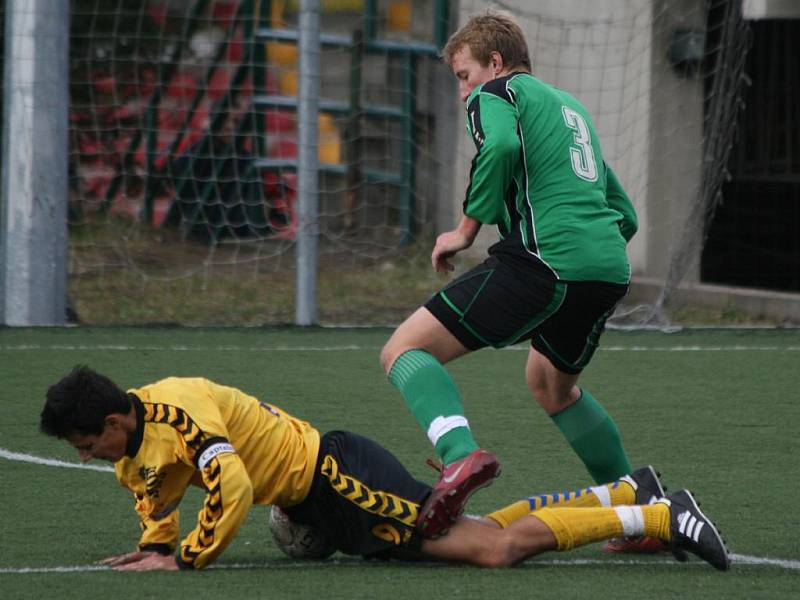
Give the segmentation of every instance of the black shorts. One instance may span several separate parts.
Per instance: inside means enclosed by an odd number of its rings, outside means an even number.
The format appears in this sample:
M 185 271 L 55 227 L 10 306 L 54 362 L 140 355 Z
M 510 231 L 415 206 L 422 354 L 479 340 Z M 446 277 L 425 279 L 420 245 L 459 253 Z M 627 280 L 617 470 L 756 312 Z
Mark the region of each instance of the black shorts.
M 607 319 L 628 290 L 628 285 L 596 281 L 565 282 L 557 280 L 552 273 L 528 266 L 520 258 L 492 255 L 481 264 L 456 279 L 430 299 L 425 306 L 464 346 L 473 351 L 488 346 L 499 348 L 530 339 L 533 347 L 549 359 L 556 368 L 567 373 L 578 374 L 585 368 L 596 349 Z
M 291 520 L 311 525 L 323 531 L 341 552 L 352 555 L 384 555 L 399 547 L 414 552 L 418 552 L 422 539 L 415 529 L 419 508 L 431 491 L 431 487 L 416 480 L 390 452 L 372 440 L 351 432 L 333 431 L 322 436 L 316 472 L 309 494 L 300 504 L 283 509 Z

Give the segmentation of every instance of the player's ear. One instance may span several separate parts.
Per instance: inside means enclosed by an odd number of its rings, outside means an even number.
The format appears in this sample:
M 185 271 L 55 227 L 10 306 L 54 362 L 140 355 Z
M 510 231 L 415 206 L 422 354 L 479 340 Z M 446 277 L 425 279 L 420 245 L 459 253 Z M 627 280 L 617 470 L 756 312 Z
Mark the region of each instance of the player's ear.
M 114 413 L 113 414 L 107 415 L 104 420 L 105 427 L 110 429 L 121 428 L 123 424 L 122 421 L 122 415 Z
M 504 67 L 504 61 L 502 55 L 497 51 L 491 51 L 490 54 L 490 63 L 495 77 L 499 76 L 499 74 L 503 71 Z

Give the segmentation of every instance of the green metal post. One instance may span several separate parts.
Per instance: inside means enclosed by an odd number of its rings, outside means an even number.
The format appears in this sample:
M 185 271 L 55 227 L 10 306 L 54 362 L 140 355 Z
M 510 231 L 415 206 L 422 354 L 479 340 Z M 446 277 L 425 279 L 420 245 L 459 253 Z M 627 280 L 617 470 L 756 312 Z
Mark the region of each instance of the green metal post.
M 449 35 L 449 15 L 450 5 L 449 0 L 436 0 L 434 19 L 434 43 L 438 49 L 442 49 L 446 43 Z
M 157 151 L 158 127 L 158 120 L 157 116 L 160 100 L 161 90 L 154 92 L 159 98 L 156 102 L 151 104 L 146 111 L 144 127 L 147 132 L 147 136 L 145 160 L 146 180 L 144 201 L 141 210 L 140 218 L 145 224 L 153 225 L 154 202 L 156 186 L 155 174 L 156 170 L 155 166 L 155 162 Z
M 403 235 L 401 239 L 401 245 L 407 245 L 413 242 L 415 231 L 414 221 L 416 209 L 415 204 L 415 180 L 416 140 L 415 131 L 417 67 L 417 55 L 407 51 L 403 56 L 404 66 L 402 111 L 404 115 L 402 122 L 402 136 L 403 142 L 401 160 L 400 215 L 400 224 Z
M 362 190 L 362 177 L 361 90 L 364 44 L 362 30 L 354 30 L 350 58 L 350 96 L 349 109 L 345 131 L 345 142 L 344 146 L 346 170 L 345 206 L 343 228 L 346 233 L 354 233 L 358 227 L 357 212 Z
M 266 92 L 267 70 L 267 51 L 265 42 L 257 40 L 255 34 L 256 27 L 251 27 L 247 33 L 248 43 L 252 45 L 251 51 L 252 61 L 252 78 L 255 95 Z M 267 141 L 266 118 L 266 111 L 262 114 L 258 109 L 253 101 L 250 109 L 256 135 L 255 146 L 255 152 L 257 159 L 266 156 Z M 256 0 L 252 17 L 253 23 L 257 21 L 259 27 L 272 27 L 271 16 L 271 2 L 267 0 Z
M 377 36 L 377 0 L 365 0 L 364 5 L 364 38 L 367 42 L 371 42 L 375 40 Z

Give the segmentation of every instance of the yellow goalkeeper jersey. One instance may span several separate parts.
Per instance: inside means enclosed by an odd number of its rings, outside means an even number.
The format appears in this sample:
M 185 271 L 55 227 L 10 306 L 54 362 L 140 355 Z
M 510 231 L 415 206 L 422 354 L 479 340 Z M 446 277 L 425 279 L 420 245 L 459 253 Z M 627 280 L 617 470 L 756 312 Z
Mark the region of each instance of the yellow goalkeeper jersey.
M 196 526 L 181 543 L 177 559 L 181 568 L 202 568 L 215 559 L 232 541 L 253 503 L 290 506 L 303 500 L 309 491 L 315 471 L 320 437 L 319 432 L 309 424 L 234 388 L 223 386 L 203 378 L 169 378 L 141 388 L 129 390 L 137 416 L 137 429 L 130 439 L 125 457 L 115 464 L 116 475 L 121 485 L 133 492 L 142 530 L 139 548 L 166 547 L 173 551 L 179 538 L 179 503 L 190 484 L 204 488 L 206 495 Z

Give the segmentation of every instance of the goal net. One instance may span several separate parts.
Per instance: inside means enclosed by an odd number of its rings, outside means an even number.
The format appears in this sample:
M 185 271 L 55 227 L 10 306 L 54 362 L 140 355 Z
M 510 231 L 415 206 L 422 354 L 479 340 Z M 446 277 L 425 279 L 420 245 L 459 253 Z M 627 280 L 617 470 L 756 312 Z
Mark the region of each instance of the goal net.
M 254 0 L 73 0 L 70 35 L 69 303 L 82 323 L 278 324 L 292 322 L 295 310 L 298 164 L 299 2 Z M 443 283 L 430 269 L 429 256 L 435 234 L 455 225 L 473 148 L 465 137 L 453 79 L 436 56 L 438 48 L 464 15 L 484 9 L 486 3 L 409 0 L 320 0 L 320 87 L 318 127 L 317 306 L 322 324 L 390 324 L 399 322 Z M 528 37 L 535 75 L 578 96 L 593 115 L 606 156 L 636 204 L 642 228 L 631 246 L 633 269 L 656 290 L 618 317 L 639 324 L 666 323 L 670 294 L 683 279 L 696 277 L 699 251 L 719 197 L 738 109 L 746 31 L 733 2 L 669 0 L 646 2 L 494 2 L 517 16 Z

